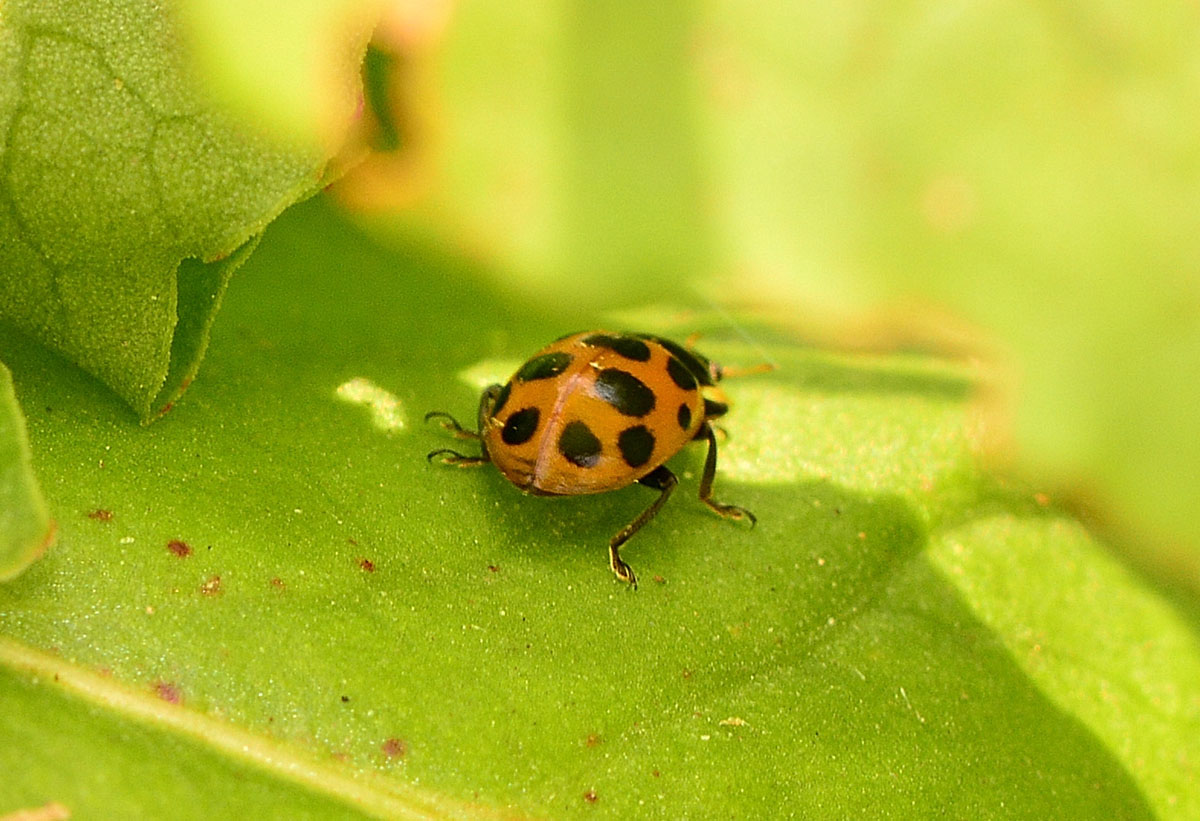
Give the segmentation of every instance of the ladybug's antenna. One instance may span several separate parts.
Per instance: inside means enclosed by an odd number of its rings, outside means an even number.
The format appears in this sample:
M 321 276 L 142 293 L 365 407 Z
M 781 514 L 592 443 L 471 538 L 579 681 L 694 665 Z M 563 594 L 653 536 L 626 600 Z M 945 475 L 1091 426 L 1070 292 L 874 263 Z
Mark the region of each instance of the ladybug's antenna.
M 722 306 L 701 293 L 693 285 L 693 290 L 699 298 L 703 301 L 748 343 L 759 355 L 763 361 L 758 365 L 743 367 L 726 367 L 722 369 L 722 378 L 772 371 L 778 369 L 779 365 L 769 354 L 761 344 L 751 336 L 743 326 Z

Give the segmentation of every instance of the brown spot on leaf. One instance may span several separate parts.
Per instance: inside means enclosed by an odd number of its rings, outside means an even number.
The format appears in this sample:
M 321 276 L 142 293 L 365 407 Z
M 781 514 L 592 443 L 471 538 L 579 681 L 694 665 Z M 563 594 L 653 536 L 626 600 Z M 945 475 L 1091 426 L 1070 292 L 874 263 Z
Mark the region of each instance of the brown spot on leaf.
M 589 733 L 585 740 L 585 745 L 590 748 L 593 748 L 602 743 L 602 737 L 595 733 Z
M 270 580 L 270 584 L 277 589 L 281 591 L 286 590 L 286 584 L 280 577 L 274 577 Z
M 393 737 L 386 740 L 381 744 L 381 749 L 386 756 L 391 759 L 402 758 L 407 754 L 407 745 L 403 740 Z
M 185 558 L 191 555 L 192 549 L 187 543 L 181 540 L 175 539 L 167 542 L 167 549 L 178 558 Z
M 177 684 L 163 681 L 157 681 L 154 685 L 154 689 L 157 696 L 161 699 L 170 703 L 175 704 L 181 703 L 182 697 L 181 690 Z
M 204 582 L 200 587 L 201 594 L 207 596 L 215 596 L 222 593 L 222 583 L 220 575 L 214 575 Z
M 586 792 L 585 792 L 583 797 L 586 802 L 590 803 L 596 803 L 598 799 L 598 795 L 594 789 L 590 789 Z
M 493 573 L 497 573 L 500 571 L 500 567 L 497 565 L 488 565 L 487 568 L 489 572 Z
M 103 522 L 108 522 L 112 520 L 113 514 L 111 510 L 103 509 L 97 509 L 86 514 L 90 519 Z
M 656 574 L 653 578 L 653 582 L 660 584 L 665 584 L 666 580 L 663 576 Z
M 358 564 L 360 568 L 366 572 L 371 573 L 375 572 L 376 567 L 373 561 L 368 558 L 363 557 L 358 559 Z

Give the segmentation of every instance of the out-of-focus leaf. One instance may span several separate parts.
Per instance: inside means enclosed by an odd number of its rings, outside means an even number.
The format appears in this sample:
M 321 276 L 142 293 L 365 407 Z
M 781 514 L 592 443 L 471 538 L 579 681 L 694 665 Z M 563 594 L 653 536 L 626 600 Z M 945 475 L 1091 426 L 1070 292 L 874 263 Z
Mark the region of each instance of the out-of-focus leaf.
M 24 420 L 14 395 L 10 371 L 0 362 L 0 582 L 14 577 L 45 550 L 53 536 L 54 528 L 32 470 Z
M 861 317 L 881 310 L 909 336 L 960 339 L 964 325 L 974 348 L 997 352 L 1010 374 L 1004 419 L 1025 472 L 1088 496 L 1146 544 L 1178 544 L 1155 561 L 1200 592 L 1200 470 L 1200 247 L 1200 69 L 1200 21 L 1187 4 L 1022 6 L 991 2 L 962 5 L 942 0 L 884 8 L 873 4 L 733 3 L 608 4 L 603 9 L 483 1 L 460 6 L 437 60 L 441 142 L 429 149 L 428 194 L 405 217 L 408 232 L 467 248 L 501 277 L 558 306 L 632 303 L 698 292 L 753 303 L 793 322 L 805 317 L 853 344 L 894 341 L 892 335 L 863 335 Z M 903 309 L 913 304 L 955 317 L 953 327 Z
M 250 122 L 285 141 L 302 146 L 319 146 L 329 153 L 339 150 L 362 102 L 360 68 L 367 43 L 378 19 L 389 4 L 420 5 L 409 0 L 260 0 L 250 4 L 235 0 L 182 0 L 174 5 L 184 27 L 188 50 L 204 78 L 207 90 Z
M 284 148 L 236 124 L 197 92 L 178 46 L 178 30 L 165 7 L 145 0 L 106 3 L 10 1 L 0 20 L 0 272 L 0 320 L 8 321 L 102 379 L 146 420 L 178 394 L 198 365 L 208 327 L 227 279 L 264 228 L 281 210 L 320 186 L 326 156 L 313 149 Z

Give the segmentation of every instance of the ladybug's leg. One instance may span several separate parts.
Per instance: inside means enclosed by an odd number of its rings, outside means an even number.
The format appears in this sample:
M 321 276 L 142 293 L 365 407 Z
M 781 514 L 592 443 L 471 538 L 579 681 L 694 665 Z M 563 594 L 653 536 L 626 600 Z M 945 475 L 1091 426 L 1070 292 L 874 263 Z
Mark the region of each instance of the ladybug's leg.
M 712 486 L 715 475 L 717 456 L 717 444 L 716 437 L 711 425 L 705 422 L 695 438 L 707 438 L 709 446 L 699 489 L 699 497 L 712 511 L 726 518 L 737 520 L 749 520 L 752 526 L 756 521 L 756 517 L 749 511 L 740 507 L 720 503 L 712 499 Z
M 443 420 L 439 423 L 441 427 L 452 432 L 456 438 L 474 440 L 481 438 L 477 432 L 465 429 L 448 413 L 440 411 L 431 411 L 425 415 L 424 419 L 427 423 L 430 419 L 439 418 Z
M 611 569 L 618 578 L 630 584 L 636 589 L 637 584 L 636 577 L 631 567 L 619 558 L 619 548 L 657 514 L 670 496 L 677 484 L 677 477 L 664 465 L 638 480 L 641 485 L 661 491 L 659 497 L 636 518 L 613 537 L 609 546 Z
M 440 418 L 444 420 L 441 425 L 459 438 L 481 441 L 481 456 L 468 456 L 449 449 L 438 449 L 427 454 L 427 460 L 432 461 L 436 458 L 444 464 L 460 467 L 470 467 L 485 464 L 491 460 L 483 443 L 481 433 L 464 429 L 449 413 L 434 411 L 426 414 L 425 419 Z M 486 388 L 481 397 L 478 412 L 478 424 L 481 431 L 491 414 L 495 401 L 501 390 L 501 386 L 493 385 Z
M 469 456 L 462 454 L 450 449 L 438 449 L 427 454 L 427 460 L 431 462 L 436 459 L 443 464 L 459 467 L 471 467 L 481 465 L 490 461 L 486 455 L 480 456 Z

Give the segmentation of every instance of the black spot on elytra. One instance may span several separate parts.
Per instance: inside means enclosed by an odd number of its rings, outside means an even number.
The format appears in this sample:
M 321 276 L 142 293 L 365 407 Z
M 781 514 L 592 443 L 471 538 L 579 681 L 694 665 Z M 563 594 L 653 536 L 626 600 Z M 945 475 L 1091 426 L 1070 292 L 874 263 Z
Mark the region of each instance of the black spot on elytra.
M 495 416 L 499 414 L 508 400 L 511 390 L 512 385 L 511 380 L 502 387 L 496 397 L 491 410 L 491 415 Z
M 551 352 L 532 358 L 521 367 L 517 374 L 517 378 L 526 382 L 554 377 L 563 372 L 571 363 L 573 355 L 563 352 Z
M 649 361 L 651 354 L 649 346 L 641 340 L 630 336 L 602 334 L 592 334 L 582 340 L 584 344 L 595 347 L 603 347 L 614 351 L 623 357 L 634 361 L 643 362 Z
M 683 403 L 679 407 L 677 415 L 678 422 L 681 428 L 686 431 L 690 426 L 692 416 L 691 411 L 687 404 Z
M 710 361 L 697 353 L 669 339 L 645 334 L 637 334 L 641 338 L 651 341 L 667 349 L 694 378 L 701 385 L 711 386 L 715 384 L 710 371 Z
M 600 371 L 596 379 L 595 394 L 613 406 L 622 414 L 635 417 L 645 416 L 654 408 L 656 402 L 654 392 L 644 383 L 629 372 L 615 368 L 608 368 Z
M 540 418 L 540 411 L 534 407 L 529 407 L 517 411 L 510 416 L 502 429 L 501 436 L 504 443 L 510 445 L 519 445 L 529 441 L 536 431 Z
M 575 420 L 564 426 L 558 442 L 558 448 L 561 454 L 570 462 L 580 467 L 589 468 L 594 466 L 599 460 L 602 446 L 600 441 L 583 421 Z
M 697 380 L 691 371 L 676 357 L 673 356 L 668 360 L 667 369 L 669 375 L 676 385 L 685 390 L 694 390 L 697 386 Z
M 623 458 L 630 467 L 637 468 L 649 461 L 653 453 L 655 439 L 652 433 L 644 426 L 638 425 L 622 431 L 618 438 L 618 446 Z

